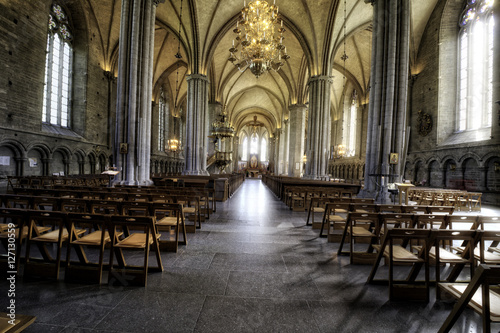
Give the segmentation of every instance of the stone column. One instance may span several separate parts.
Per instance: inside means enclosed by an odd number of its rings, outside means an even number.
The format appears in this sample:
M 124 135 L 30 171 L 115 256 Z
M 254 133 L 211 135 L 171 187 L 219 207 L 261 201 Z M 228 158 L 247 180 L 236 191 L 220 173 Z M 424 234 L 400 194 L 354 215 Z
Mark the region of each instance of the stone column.
M 304 142 L 305 130 L 305 123 L 306 105 L 298 105 L 296 104 L 289 107 L 290 112 L 290 116 L 289 120 L 290 122 L 289 161 L 289 176 L 298 177 L 301 175 L 303 166 Z M 298 163 L 299 168 L 296 167 Z
M 157 5 L 165 0 L 122 0 L 121 11 L 117 93 L 116 132 L 115 136 L 114 159 L 120 174 L 115 177 L 116 181 L 126 185 L 148 185 L 152 184 L 150 176 L 151 128 L 152 73 L 153 63 L 155 14 Z
M 285 163 L 286 163 L 285 159 L 286 135 L 286 131 L 284 122 L 282 123 L 282 127 L 283 128 L 279 129 L 279 135 L 278 156 L 278 164 L 279 162 L 278 170 L 278 174 L 280 175 L 284 174 L 285 170 Z
M 333 82 L 330 76 L 312 76 L 309 81 L 309 105 L 308 134 L 306 154 L 307 156 L 306 169 L 304 178 L 317 179 L 327 176 L 328 158 L 330 139 L 331 126 L 330 113 L 330 104 L 331 106 L 330 96 L 331 86 Z
M 371 83 L 367 133 L 365 185 L 359 196 L 377 198 L 377 202 L 384 203 L 390 201 L 387 189 L 387 182 L 400 182 L 404 171 L 406 127 L 409 60 L 409 29 L 410 5 L 409 0 L 375 0 L 374 4 L 371 70 L 370 79 Z M 399 153 L 399 164 L 393 164 L 389 163 L 391 153 Z M 399 176 L 388 176 L 397 174 Z
M 494 142 L 500 143 L 500 72 L 497 68 L 493 71 L 492 94 L 493 107 L 492 114 L 492 118 L 491 137 Z M 500 44 L 498 41 L 498 36 L 500 36 L 500 24 L 497 22 L 500 22 L 500 1 L 496 0 L 493 5 L 493 13 L 495 22 L 494 29 L 494 33 L 495 39 L 493 53 L 493 61 L 495 67 L 500 63 Z
M 285 119 L 284 124 L 285 122 L 285 128 L 284 126 L 285 132 L 285 136 L 286 142 L 285 140 L 284 155 L 284 174 L 288 174 L 289 172 L 289 153 L 290 133 L 290 124 L 289 119 Z
M 197 74 L 190 74 L 187 79 L 188 86 L 187 99 L 186 129 L 185 162 L 186 163 L 184 173 L 188 175 L 209 175 L 206 169 L 207 155 L 208 131 L 209 127 L 208 122 L 208 87 L 209 81 L 205 75 Z

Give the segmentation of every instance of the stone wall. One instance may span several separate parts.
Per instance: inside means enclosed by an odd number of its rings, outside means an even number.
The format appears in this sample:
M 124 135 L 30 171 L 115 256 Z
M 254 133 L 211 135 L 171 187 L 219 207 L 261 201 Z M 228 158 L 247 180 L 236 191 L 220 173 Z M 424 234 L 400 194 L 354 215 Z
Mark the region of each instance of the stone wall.
M 74 174 L 85 174 L 100 173 L 113 163 L 112 151 L 116 113 L 116 82 L 113 68 L 109 74 L 109 65 L 104 64 L 104 53 L 95 21 L 88 17 L 89 11 L 85 4 L 78 0 L 69 0 L 64 2 L 64 8 L 67 12 L 74 37 L 73 42 L 73 62 L 71 116 L 71 129 L 64 129 L 42 124 L 42 114 L 45 62 L 49 12 L 52 0 L 33 1 L 9 0 L 0 3 L 0 68 L 2 83 L 0 87 L 0 180 L 10 175 L 51 175 L 55 173 Z M 164 153 L 152 155 L 152 172 L 163 173 L 177 173 L 182 171 L 183 162 Z

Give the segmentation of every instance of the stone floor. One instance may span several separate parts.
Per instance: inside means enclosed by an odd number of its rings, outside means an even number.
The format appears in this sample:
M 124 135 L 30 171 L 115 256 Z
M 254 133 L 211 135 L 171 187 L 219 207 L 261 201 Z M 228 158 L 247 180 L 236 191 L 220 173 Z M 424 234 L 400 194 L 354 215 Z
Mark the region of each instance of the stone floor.
M 24 332 L 317 332 L 437 332 L 452 308 L 454 301 L 436 301 L 431 287 L 431 301 L 427 303 L 411 301 L 388 302 L 388 287 L 364 284 L 372 266 L 366 265 L 349 265 L 349 257 L 337 257 L 338 244 L 328 243 L 326 238 L 318 238 L 318 231 L 305 226 L 306 213 L 291 212 L 259 179 L 248 179 L 229 201 L 218 203 L 217 210 L 196 234 L 188 234 L 189 245 L 181 247 L 178 253 L 162 253 L 164 273 L 149 273 L 147 288 L 69 284 L 61 281 L 24 282 L 18 277 L 15 297 L 17 313 L 35 315 L 38 319 Z M 481 317 L 468 309 L 454 327 L 453 332 L 481 332 Z M 3 280 L 0 284 L 2 312 L 6 307 L 7 284 Z M 499 209 L 485 207 L 482 214 L 497 214 Z M 492 326 L 497 332 L 499 326 Z

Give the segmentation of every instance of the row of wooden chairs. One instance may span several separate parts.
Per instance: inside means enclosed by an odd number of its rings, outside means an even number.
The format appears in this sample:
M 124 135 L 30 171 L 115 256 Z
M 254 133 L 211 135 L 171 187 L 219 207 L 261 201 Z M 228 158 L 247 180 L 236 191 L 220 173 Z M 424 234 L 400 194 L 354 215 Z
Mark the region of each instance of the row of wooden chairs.
M 409 190 L 409 196 L 410 200 L 414 201 L 419 205 L 449 206 L 454 206 L 457 210 L 470 211 L 481 211 L 481 201 L 482 193 L 476 192 L 470 192 L 463 190 L 454 190 L 432 189 L 415 189 L 413 188 Z
M 160 249 L 172 245 L 170 227 L 176 226 L 175 238 L 179 238 L 179 230 L 183 230 L 184 240 L 183 244 L 187 244 L 186 233 L 183 229 L 184 221 L 182 204 L 162 204 L 155 211 L 156 216 L 128 216 L 108 214 L 74 213 L 0 208 L 0 239 L 7 250 L 9 234 L 14 234 L 16 242 L 15 253 L 15 268 L 20 269 L 23 242 L 26 243 L 24 271 L 23 278 L 38 276 L 58 279 L 62 262 L 66 265 L 65 279 L 72 282 L 101 283 L 104 261 L 105 248 L 110 247 L 109 264 L 106 268 L 110 270 L 108 282 L 127 280 L 130 276 L 132 281 L 128 282 L 146 285 L 149 267 L 148 263 L 150 250 L 154 252 L 159 270 L 163 270 Z M 141 249 L 144 253 L 143 265 L 139 266 L 127 265 L 123 250 Z M 98 260 L 93 262 L 89 260 L 86 253 L 89 247 L 98 249 Z M 168 227 L 167 239 L 160 239 L 165 227 Z M 63 250 L 66 244 L 66 261 L 62 260 Z M 56 251 L 50 251 L 49 244 L 53 244 Z M 77 257 L 77 261 L 72 260 L 73 253 Z M 116 256 L 117 265 L 112 264 Z M 4 264 L 10 263 L 7 259 Z M 35 245 L 39 251 L 34 250 Z M 177 244 L 179 240 L 173 240 Z
M 453 229 L 453 225 L 460 230 L 469 230 L 474 231 L 478 230 L 489 231 L 493 228 L 497 228 L 500 220 L 497 216 L 468 216 L 421 214 L 387 213 L 365 213 L 349 212 L 344 226 L 342 229 L 342 234 L 338 251 L 338 255 L 349 254 L 351 263 L 372 263 L 374 258 L 373 252 L 376 246 L 380 245 L 383 238 L 389 229 L 396 228 L 440 229 Z M 363 242 L 368 244 L 364 251 L 354 251 L 354 244 L 357 242 Z M 344 251 L 344 244 L 349 242 L 349 251 Z
M 8 186 L 10 190 L 14 190 L 18 188 L 51 188 L 57 185 L 67 185 L 76 186 L 80 185 L 93 186 L 109 186 L 109 177 L 105 175 L 77 175 L 75 176 L 8 176 Z
M 201 227 L 201 222 L 205 220 L 200 212 L 207 211 L 200 204 L 200 197 L 188 195 L 163 195 L 155 201 L 125 201 L 120 199 L 116 200 L 89 199 L 75 198 L 65 198 L 23 195 L 5 194 L 0 194 L 0 207 L 30 209 L 50 211 L 76 212 L 85 213 L 99 213 L 123 215 L 135 215 L 152 216 L 156 207 L 162 204 L 173 203 L 178 203 L 184 205 L 184 213 L 188 219 L 193 221 L 193 224 L 187 224 L 186 226 L 189 232 L 194 232 Z
M 122 215 L 131 216 L 156 216 L 156 211 L 160 210 L 163 206 L 172 203 L 183 205 L 183 216 L 193 222 L 191 223 L 185 223 L 184 227 L 187 231 L 192 233 L 201 228 L 201 213 L 199 197 L 195 196 L 181 195 L 174 195 L 166 196 L 163 200 L 159 200 L 151 202 L 112 200 L 69 198 L 45 197 L 0 194 L 0 207 L 9 208 L 29 209 L 45 211 L 55 211 L 81 213 Z
M 461 299 L 441 328 L 440 332 L 448 332 L 456 321 L 461 311 L 468 305 L 483 315 L 483 327 L 485 332 L 490 332 L 490 321 L 500 321 L 500 293 L 490 290 L 490 285 L 500 284 L 500 250 L 497 246 L 500 240 L 500 235 L 497 231 L 442 229 L 425 229 L 395 228 L 389 230 L 385 235 L 382 243 L 375 247 L 378 253 L 367 281 L 370 284 L 384 284 L 389 286 L 389 300 L 405 300 L 412 299 L 416 300 L 429 301 L 429 288 L 431 284 L 436 286 L 436 299 L 441 299 L 446 294 Z M 380 267 L 381 258 L 385 258 L 388 268 L 384 271 L 388 274 L 387 278 L 381 278 Z M 435 278 L 431 281 L 430 274 L 430 267 L 434 268 Z M 482 284 L 482 292 L 476 292 Z M 458 247 L 453 245 L 457 242 L 462 245 Z M 463 270 L 468 266 L 470 270 Z
M 136 189 L 119 187 L 117 188 L 102 188 L 74 187 L 70 189 L 18 189 L 15 194 L 22 195 L 52 197 L 73 198 L 132 201 L 143 202 L 152 202 L 156 201 L 163 202 L 173 195 L 199 196 L 200 206 L 204 217 L 209 218 L 211 211 L 216 211 L 215 195 L 213 190 L 193 188 L 185 189 L 136 188 Z
M 414 205 L 410 206 L 402 205 L 380 204 L 368 203 L 361 202 L 361 200 L 371 200 L 369 199 L 358 199 L 354 198 L 348 201 L 335 199 L 320 198 L 312 201 L 309 209 L 309 213 L 307 218 L 306 225 L 311 225 L 316 229 L 320 229 L 320 238 L 325 230 L 330 234 L 332 228 L 339 230 L 345 225 L 347 212 L 370 213 L 396 213 L 419 214 L 450 215 L 454 213 L 454 207 L 436 206 L 418 206 Z M 321 222 L 315 222 L 315 215 L 321 212 L 323 216 Z
M 291 210 L 296 211 L 306 211 L 310 205 L 311 201 L 317 198 L 322 198 L 339 199 L 341 198 L 350 200 L 353 196 L 351 191 L 343 189 L 327 188 L 304 186 L 286 186 L 285 189 L 285 193 L 284 197 L 285 203 Z

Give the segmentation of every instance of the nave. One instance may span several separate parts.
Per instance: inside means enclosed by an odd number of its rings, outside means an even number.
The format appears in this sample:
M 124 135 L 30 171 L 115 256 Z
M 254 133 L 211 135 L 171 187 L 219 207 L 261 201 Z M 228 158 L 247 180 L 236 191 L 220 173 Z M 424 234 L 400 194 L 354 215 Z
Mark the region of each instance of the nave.
M 388 286 L 365 284 L 372 265 L 350 265 L 348 256 L 337 257 L 338 244 L 318 237 L 319 232 L 306 225 L 307 212 L 292 212 L 258 179 L 247 179 L 229 200 L 217 203 L 217 210 L 196 233 L 188 235 L 188 245 L 180 247 L 177 253 L 162 252 L 163 273 L 149 273 L 147 287 L 129 287 L 84 285 L 50 281 L 23 282 L 18 276 L 16 296 L 17 313 L 37 316 L 36 322 L 24 332 L 291 332 L 437 332 L 452 309 L 454 301 L 436 301 L 431 287 L 431 302 L 388 302 Z M 452 332 L 470 332 L 481 331 L 481 317 L 467 308 Z M 6 282 L 2 281 L 1 289 L 5 290 Z

